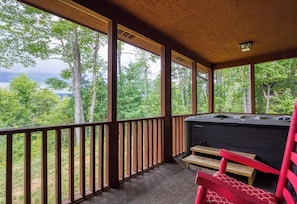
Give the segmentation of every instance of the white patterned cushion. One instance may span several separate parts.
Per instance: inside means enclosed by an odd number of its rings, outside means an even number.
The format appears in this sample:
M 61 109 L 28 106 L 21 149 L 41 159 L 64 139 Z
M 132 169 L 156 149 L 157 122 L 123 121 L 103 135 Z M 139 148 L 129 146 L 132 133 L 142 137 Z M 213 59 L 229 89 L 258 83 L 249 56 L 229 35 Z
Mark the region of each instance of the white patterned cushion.
M 274 195 L 271 193 L 258 188 L 244 183 L 237 180 L 219 172 L 217 172 L 212 176 L 231 186 L 249 195 L 257 198 L 263 201 L 268 203 L 266 204 L 277 204 L 277 201 Z M 219 196 L 216 192 L 208 190 L 206 202 L 208 204 L 232 204 L 232 202 L 229 202 L 226 198 Z

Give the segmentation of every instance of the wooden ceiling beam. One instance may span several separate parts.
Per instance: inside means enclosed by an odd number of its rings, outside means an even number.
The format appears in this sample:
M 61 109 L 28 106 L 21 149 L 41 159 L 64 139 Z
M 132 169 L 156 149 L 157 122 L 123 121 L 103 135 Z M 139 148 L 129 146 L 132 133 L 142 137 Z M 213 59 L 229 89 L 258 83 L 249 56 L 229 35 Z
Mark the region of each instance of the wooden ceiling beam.
M 294 50 L 290 50 L 273 53 L 265 55 L 258 56 L 250 58 L 243 59 L 226 62 L 215 64 L 211 67 L 214 69 L 217 69 L 226 68 L 244 65 L 261 63 L 266 62 L 284 59 L 292 58 L 297 57 L 297 49 L 292 49 Z

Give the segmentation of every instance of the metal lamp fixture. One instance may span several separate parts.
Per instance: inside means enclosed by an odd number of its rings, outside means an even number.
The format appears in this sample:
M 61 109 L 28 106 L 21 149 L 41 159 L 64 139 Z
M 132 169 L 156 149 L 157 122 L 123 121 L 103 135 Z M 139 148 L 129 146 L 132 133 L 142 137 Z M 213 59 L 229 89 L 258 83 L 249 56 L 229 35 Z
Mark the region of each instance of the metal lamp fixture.
M 249 42 L 240 43 L 239 46 L 242 52 L 246 52 L 251 50 L 253 43 L 253 41 L 247 41 Z

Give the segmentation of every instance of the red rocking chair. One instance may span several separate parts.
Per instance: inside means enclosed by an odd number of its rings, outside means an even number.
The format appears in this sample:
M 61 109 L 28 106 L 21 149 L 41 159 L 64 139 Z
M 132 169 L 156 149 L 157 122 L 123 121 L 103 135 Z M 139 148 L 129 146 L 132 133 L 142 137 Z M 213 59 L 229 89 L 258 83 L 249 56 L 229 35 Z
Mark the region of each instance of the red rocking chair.
M 196 178 L 196 183 L 199 184 L 195 204 L 225 204 L 229 203 L 240 204 L 254 204 L 267 203 L 271 204 L 278 203 L 297 204 L 297 194 L 296 196 L 297 188 L 297 145 L 296 147 L 297 139 L 297 100 L 296 102 L 292 116 L 283 159 L 280 171 L 273 168 L 258 161 L 247 158 L 244 157 L 223 149 L 220 150 L 220 154 L 222 158 L 219 171 L 212 176 L 202 172 L 198 172 Z M 266 191 L 250 185 L 246 184 L 228 176 L 225 174 L 227 162 L 229 160 L 234 161 L 254 168 L 262 172 L 267 173 L 275 174 L 279 176 L 275 194 Z

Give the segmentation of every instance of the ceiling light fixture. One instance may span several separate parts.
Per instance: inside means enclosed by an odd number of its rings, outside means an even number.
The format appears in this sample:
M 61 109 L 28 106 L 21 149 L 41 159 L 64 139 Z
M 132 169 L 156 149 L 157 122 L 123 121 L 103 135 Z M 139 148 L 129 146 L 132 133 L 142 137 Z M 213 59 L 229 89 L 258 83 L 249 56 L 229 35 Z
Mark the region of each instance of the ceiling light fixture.
M 249 42 L 240 43 L 239 46 L 242 52 L 246 52 L 251 50 L 253 43 L 253 41 L 247 41 Z

